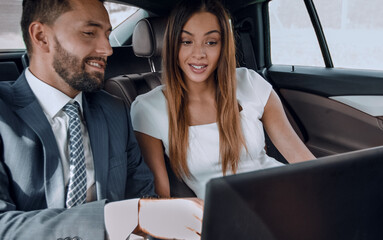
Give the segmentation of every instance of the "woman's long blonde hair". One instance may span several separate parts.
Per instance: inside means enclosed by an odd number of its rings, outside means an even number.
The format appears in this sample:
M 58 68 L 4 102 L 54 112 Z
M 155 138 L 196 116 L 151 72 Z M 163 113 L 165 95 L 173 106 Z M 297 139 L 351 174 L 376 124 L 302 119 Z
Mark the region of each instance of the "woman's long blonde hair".
M 219 130 L 220 156 L 223 175 L 229 168 L 234 173 L 236 172 L 242 148 L 246 146 L 242 131 L 239 112 L 239 106 L 236 97 L 236 72 L 235 43 L 233 31 L 230 22 L 229 15 L 223 6 L 216 0 L 186 0 L 179 3 L 170 16 L 164 38 L 163 63 L 163 75 L 166 85 L 164 91 L 167 101 L 169 120 L 169 156 L 170 164 L 177 177 L 184 175 L 190 178 L 190 172 L 187 163 L 187 159 L 189 132 L 189 120 L 187 87 L 182 75 L 182 71 L 177 63 L 180 46 L 181 32 L 183 27 L 193 14 L 200 12 L 208 12 L 213 14 L 217 17 L 221 30 L 221 37 L 222 44 L 220 56 L 215 74 L 216 88 L 217 121 Z

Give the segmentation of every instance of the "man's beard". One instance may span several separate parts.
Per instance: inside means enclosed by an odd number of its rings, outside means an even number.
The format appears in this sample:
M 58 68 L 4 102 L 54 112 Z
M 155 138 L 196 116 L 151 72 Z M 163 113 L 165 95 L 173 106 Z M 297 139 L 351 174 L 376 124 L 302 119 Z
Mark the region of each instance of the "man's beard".
M 53 67 L 59 76 L 68 84 L 75 90 L 89 92 L 101 89 L 104 84 L 104 74 L 100 72 L 96 72 L 90 73 L 86 72 L 85 68 L 86 61 L 93 60 L 106 61 L 102 58 L 98 57 L 88 57 L 82 60 L 65 50 L 58 41 L 55 36 L 55 41 L 56 45 L 55 48 L 56 52 L 53 59 Z

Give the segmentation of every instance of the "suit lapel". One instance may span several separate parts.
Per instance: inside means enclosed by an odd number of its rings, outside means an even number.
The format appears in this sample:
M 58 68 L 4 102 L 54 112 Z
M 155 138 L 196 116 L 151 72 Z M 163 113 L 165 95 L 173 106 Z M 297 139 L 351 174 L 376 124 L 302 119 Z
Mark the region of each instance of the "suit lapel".
M 84 93 L 83 102 L 84 116 L 85 118 L 90 140 L 92 151 L 93 158 L 94 162 L 95 176 L 97 195 L 97 200 L 106 199 L 108 169 L 109 161 L 108 157 L 109 147 L 109 139 L 106 119 L 100 105 L 96 103 L 91 97 L 92 96 L 86 97 Z
M 58 148 L 52 129 L 41 107 L 28 84 L 23 73 L 15 83 L 13 86 L 13 101 L 18 107 L 14 110 L 18 115 L 39 137 L 42 143 L 44 154 L 44 173 L 43 171 L 45 186 L 45 192 L 48 208 L 61 208 L 65 206 L 65 192 L 63 171 Z

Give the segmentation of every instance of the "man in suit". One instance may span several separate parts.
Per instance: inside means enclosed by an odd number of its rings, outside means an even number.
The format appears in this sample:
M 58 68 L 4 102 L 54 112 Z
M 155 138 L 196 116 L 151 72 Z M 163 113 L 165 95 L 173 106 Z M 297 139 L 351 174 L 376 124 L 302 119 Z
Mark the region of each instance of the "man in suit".
M 107 236 L 112 239 L 125 239 L 133 230 L 167 238 L 180 237 L 185 238 L 190 232 L 185 233 L 187 228 L 200 231 L 200 218 L 196 224 L 194 214 L 202 218 L 202 212 L 194 202 L 187 200 L 141 200 L 137 199 L 147 196 L 155 196 L 152 175 L 143 161 L 130 123 L 129 112 L 122 101 L 102 91 L 103 81 L 107 58 L 113 52 L 108 40 L 111 29 L 108 15 L 101 0 L 24 0 L 21 26 L 31 64 L 14 83 L 0 83 L 0 239 L 28 239 L 32 238 L 53 239 L 103 239 Z M 172 229 L 174 223 L 163 223 L 158 231 L 158 223 L 151 221 L 168 211 L 173 211 L 176 204 L 181 209 L 190 209 L 177 219 L 184 225 L 176 231 Z M 118 201 L 135 197 L 135 200 Z

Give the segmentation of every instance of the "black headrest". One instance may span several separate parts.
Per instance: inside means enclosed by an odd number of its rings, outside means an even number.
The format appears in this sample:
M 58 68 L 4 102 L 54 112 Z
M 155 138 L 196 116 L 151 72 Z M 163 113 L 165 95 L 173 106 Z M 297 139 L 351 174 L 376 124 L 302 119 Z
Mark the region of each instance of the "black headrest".
M 11 81 L 15 80 L 19 77 L 20 73 L 15 62 L 0 62 L 0 81 Z
M 149 58 L 161 56 L 163 44 L 163 39 L 167 23 L 167 19 L 162 17 L 148 17 L 150 18 L 145 18 L 139 21 L 136 25 L 133 34 L 133 38 L 132 42 L 133 46 L 133 51 L 137 57 L 144 57 Z

